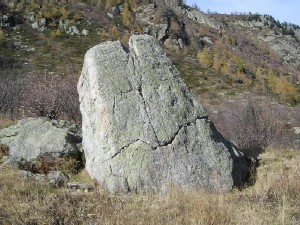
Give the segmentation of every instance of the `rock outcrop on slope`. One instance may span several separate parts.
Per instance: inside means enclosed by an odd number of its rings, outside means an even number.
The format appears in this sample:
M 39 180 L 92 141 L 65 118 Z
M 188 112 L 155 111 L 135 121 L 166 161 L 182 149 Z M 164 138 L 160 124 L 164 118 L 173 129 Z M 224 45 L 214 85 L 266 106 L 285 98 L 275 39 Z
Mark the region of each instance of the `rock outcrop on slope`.
M 168 49 L 173 49 L 178 50 L 188 46 L 190 41 L 188 36 L 188 32 L 186 28 L 186 24 L 183 18 L 188 18 L 196 22 L 216 29 L 220 29 L 223 25 L 221 23 L 217 23 L 214 19 L 202 12 L 182 4 L 169 4 L 167 8 L 165 8 L 159 20 L 154 22 L 154 18 L 157 13 L 162 7 L 157 4 L 140 5 L 135 11 L 135 18 L 143 24 L 143 33 L 148 34 L 155 37 L 159 42 L 162 45 Z M 177 27 L 176 35 L 172 30 L 172 26 Z M 121 11 L 121 9 L 118 10 Z
M 181 0 L 154 0 L 153 2 L 161 6 L 175 6 L 182 5 L 183 3 L 183 1 Z
M 129 49 L 125 49 L 119 41 L 103 43 L 92 48 L 86 53 L 83 69 L 78 85 L 83 123 L 83 146 L 86 156 L 86 167 L 90 175 L 111 192 L 147 191 L 164 192 L 171 184 L 188 190 L 192 189 L 203 188 L 210 191 L 230 191 L 234 184 L 233 174 L 240 174 L 235 165 L 235 160 L 234 151 L 228 143 L 214 128 L 202 106 L 198 103 L 180 77 L 177 70 L 155 42 L 153 37 L 146 35 L 139 35 L 130 37 Z M 241 160 L 243 166 L 245 161 Z
M 50 121 L 46 118 L 28 118 L 19 121 L 17 124 L 4 129 L 0 130 L 0 144 L 8 145 L 8 154 L 9 158 L 13 158 L 15 160 L 21 160 L 30 161 L 38 159 L 46 159 L 51 160 L 66 156 L 75 156 L 79 154 L 79 145 L 81 142 L 81 131 L 77 126 L 62 120 L 54 120 Z

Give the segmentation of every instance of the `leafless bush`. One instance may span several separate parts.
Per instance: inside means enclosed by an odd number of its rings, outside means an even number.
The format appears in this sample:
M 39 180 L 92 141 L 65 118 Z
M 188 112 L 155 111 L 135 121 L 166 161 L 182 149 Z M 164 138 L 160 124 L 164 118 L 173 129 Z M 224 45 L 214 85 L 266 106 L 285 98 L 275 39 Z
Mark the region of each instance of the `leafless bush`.
M 76 86 L 77 86 L 77 76 L 65 76 L 57 75 L 47 72 L 46 71 L 43 75 L 30 73 L 24 68 L 13 68 L 0 71 L 0 114 L 1 118 L 14 119 L 19 119 L 25 116 L 39 116 L 48 117 L 54 119 L 63 119 L 70 120 L 77 123 L 81 123 L 81 117 L 79 109 L 79 104 Z
M 275 138 L 280 132 L 281 128 L 281 124 L 278 118 L 277 113 L 274 108 L 267 100 L 257 99 L 249 99 L 243 104 L 240 102 L 234 102 L 227 106 L 228 108 L 225 109 L 220 117 L 216 121 L 216 125 L 226 138 L 230 140 L 238 146 L 242 150 L 246 153 L 256 155 L 260 153 L 273 142 Z
M 81 115 L 79 107 L 79 98 L 77 90 L 77 85 L 78 79 L 74 76 L 68 76 L 63 78 L 61 83 L 60 84 L 60 94 L 58 100 L 58 104 L 60 109 L 60 113 L 63 118 L 67 118 L 72 120 L 76 122 L 80 122 L 81 120 Z
M 79 108 L 79 104 L 77 91 L 76 87 L 77 83 L 77 78 L 73 76 L 68 76 L 64 77 L 46 72 L 42 75 L 28 75 L 24 82 L 24 88 L 22 92 L 21 104 L 24 109 L 24 113 L 27 115 L 32 115 L 48 117 L 52 119 L 59 119 L 57 118 L 72 120 L 79 123 L 81 119 Z
M 18 73 L 14 74 L 8 73 L 2 73 L 4 74 L 0 74 L 0 113 L 3 115 L 10 115 L 11 119 L 16 114 L 16 110 L 20 104 L 21 94 L 20 95 L 23 85 L 23 79 Z

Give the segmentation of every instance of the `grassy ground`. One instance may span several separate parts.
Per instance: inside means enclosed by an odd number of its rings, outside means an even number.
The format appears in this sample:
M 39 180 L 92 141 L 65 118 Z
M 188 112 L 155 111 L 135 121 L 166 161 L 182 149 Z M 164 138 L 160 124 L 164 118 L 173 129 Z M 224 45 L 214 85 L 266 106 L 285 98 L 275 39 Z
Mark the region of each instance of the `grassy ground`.
M 127 195 L 110 195 L 97 186 L 93 192 L 73 191 L 65 189 L 57 189 L 45 184 L 20 177 L 16 171 L 1 165 L 0 172 L 0 224 L 219 224 L 251 224 L 255 225 L 262 224 L 300 224 L 300 152 L 287 151 L 269 151 L 261 155 L 261 161 L 257 173 L 257 180 L 255 185 L 241 190 L 234 190 L 230 193 L 216 194 L 206 193 L 201 191 L 189 193 L 174 189 L 164 196 L 154 195 L 141 195 L 137 194 Z M 93 183 L 83 171 L 70 179 Z

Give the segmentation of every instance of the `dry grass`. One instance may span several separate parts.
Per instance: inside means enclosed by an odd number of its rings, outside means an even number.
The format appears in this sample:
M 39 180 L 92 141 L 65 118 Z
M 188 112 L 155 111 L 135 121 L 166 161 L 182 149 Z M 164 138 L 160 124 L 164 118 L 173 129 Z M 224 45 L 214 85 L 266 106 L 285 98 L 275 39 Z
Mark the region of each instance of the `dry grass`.
M 281 152 L 267 152 L 262 155 L 261 165 L 258 169 L 257 180 L 256 184 L 241 191 L 235 190 L 230 193 L 220 194 L 214 194 L 202 192 L 195 192 L 189 193 L 174 189 L 164 196 L 135 194 L 129 195 L 109 195 L 98 186 L 93 192 L 72 191 L 64 189 L 56 189 L 46 184 L 30 180 L 20 177 L 16 171 L 2 166 L 0 172 L 0 224 L 219 224 L 248 224 L 252 225 L 263 224 L 300 224 L 300 152 L 283 151 Z M 72 179 L 93 183 L 88 177 L 87 173 L 83 172 Z
M 8 127 L 17 123 L 17 121 L 13 119 L 11 119 L 5 116 L 1 116 L 0 114 L 0 129 L 2 129 Z

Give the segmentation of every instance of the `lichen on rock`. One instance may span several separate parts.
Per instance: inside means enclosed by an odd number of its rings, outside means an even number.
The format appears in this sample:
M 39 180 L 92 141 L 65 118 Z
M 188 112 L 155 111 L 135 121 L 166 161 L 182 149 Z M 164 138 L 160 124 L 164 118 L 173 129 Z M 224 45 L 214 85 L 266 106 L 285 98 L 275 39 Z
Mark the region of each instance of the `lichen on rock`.
M 79 149 L 79 145 L 81 142 L 81 130 L 75 125 L 63 120 L 53 120 L 51 121 L 46 118 L 27 118 L 22 120 L 21 120 L 16 124 L 7 128 L 0 130 L 0 144 L 6 145 L 8 148 L 8 154 L 9 158 L 19 161 L 20 160 L 32 161 L 38 159 L 47 159 L 52 160 L 66 156 L 72 156 L 76 157 L 80 152 Z
M 209 120 L 205 111 L 181 79 L 178 71 L 166 56 L 153 37 L 146 35 L 133 35 L 129 42 L 129 49 L 125 49 L 119 41 L 103 43 L 92 48 L 86 54 L 82 73 L 78 84 L 78 88 L 83 124 L 83 146 L 86 156 L 86 167 L 90 175 L 103 185 L 109 192 L 118 192 L 139 191 L 146 192 L 163 192 L 173 185 L 187 189 L 194 189 L 203 188 L 210 191 L 230 191 L 234 184 L 233 172 L 234 156 L 233 151 L 228 143 L 217 131 L 211 128 L 212 124 Z

